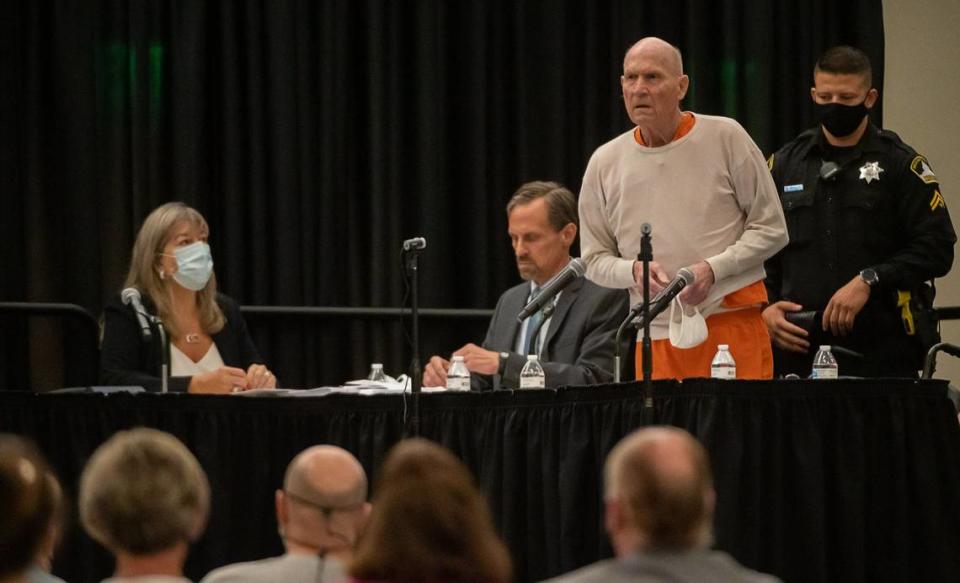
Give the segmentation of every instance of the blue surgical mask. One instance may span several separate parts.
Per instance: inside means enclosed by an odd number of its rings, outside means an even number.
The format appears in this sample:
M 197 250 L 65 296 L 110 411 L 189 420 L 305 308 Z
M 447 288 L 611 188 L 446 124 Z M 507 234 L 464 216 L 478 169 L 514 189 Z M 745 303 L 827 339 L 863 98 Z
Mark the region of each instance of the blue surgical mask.
M 174 280 L 185 288 L 195 291 L 200 291 L 206 286 L 213 272 L 213 262 L 209 244 L 202 241 L 197 242 L 178 248 L 173 252 L 177 262 L 178 270 L 173 275 Z

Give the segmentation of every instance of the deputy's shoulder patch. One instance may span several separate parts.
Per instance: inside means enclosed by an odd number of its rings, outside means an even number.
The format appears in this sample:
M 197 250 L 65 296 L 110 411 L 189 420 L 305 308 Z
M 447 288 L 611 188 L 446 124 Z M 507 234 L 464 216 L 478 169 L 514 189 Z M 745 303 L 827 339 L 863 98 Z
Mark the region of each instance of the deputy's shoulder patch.
M 772 171 L 774 164 L 774 162 L 775 154 L 772 154 L 768 157 L 767 161 L 768 171 Z
M 921 179 L 925 183 L 930 184 L 939 182 L 937 178 L 925 157 L 921 155 L 916 155 L 910 165 L 911 171 Z

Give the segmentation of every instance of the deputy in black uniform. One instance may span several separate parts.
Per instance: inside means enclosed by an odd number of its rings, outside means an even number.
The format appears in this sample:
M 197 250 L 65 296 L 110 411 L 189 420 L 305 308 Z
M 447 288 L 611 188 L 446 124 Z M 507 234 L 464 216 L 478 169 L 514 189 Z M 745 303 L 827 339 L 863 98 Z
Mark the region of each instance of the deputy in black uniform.
M 870 60 L 861 50 L 841 46 L 827 50 L 816 63 L 812 93 L 821 126 L 803 133 L 771 156 L 768 162 L 781 198 L 788 226 L 790 243 L 766 264 L 768 292 L 771 304 L 762 312 L 774 345 L 775 373 L 809 375 L 814 355 L 820 344 L 834 345 L 841 375 L 916 377 L 924 349 L 923 306 L 931 307 L 932 296 L 924 282 L 945 275 L 951 267 L 956 236 L 937 179 L 928 161 L 889 130 L 881 130 L 869 122 L 869 111 L 878 100 L 878 90 L 872 87 Z

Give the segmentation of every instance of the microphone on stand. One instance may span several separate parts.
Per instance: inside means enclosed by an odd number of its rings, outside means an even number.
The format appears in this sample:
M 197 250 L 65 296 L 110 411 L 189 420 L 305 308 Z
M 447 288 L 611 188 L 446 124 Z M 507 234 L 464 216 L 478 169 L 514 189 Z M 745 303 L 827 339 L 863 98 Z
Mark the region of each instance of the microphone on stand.
M 150 341 L 152 337 L 152 332 L 147 317 L 147 313 L 142 304 L 140 291 L 133 287 L 128 287 L 121 291 L 121 299 L 125 305 L 130 305 L 135 313 L 141 329 L 141 335 L 144 342 Z
M 423 237 L 417 237 L 408 239 L 403 242 L 402 247 L 404 251 L 415 250 L 422 250 L 426 248 L 426 239 Z
M 522 322 L 540 309 L 550 301 L 566 287 L 576 279 L 584 275 L 585 271 L 585 266 L 580 258 L 574 258 L 556 275 L 542 287 L 540 293 L 523 308 L 518 315 L 517 321 Z
M 652 299 L 650 304 L 649 315 L 651 321 L 668 307 L 671 301 L 687 286 L 691 284 L 695 281 L 695 274 L 689 269 L 685 267 L 679 270 L 675 278 Z M 633 321 L 634 325 L 642 325 L 642 315 L 643 303 L 641 302 L 631 308 L 628 319 Z

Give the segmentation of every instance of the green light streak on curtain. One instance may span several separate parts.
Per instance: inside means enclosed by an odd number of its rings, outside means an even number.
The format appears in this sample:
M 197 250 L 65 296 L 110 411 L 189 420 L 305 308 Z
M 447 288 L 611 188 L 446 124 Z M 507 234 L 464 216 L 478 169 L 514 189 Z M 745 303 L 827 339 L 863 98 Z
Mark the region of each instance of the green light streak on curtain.
M 117 43 L 108 45 L 104 49 L 103 70 L 105 104 L 107 113 L 117 113 L 124 110 L 127 100 L 127 76 L 130 67 L 135 70 L 135 65 L 131 65 L 129 47 L 125 44 Z M 133 82 L 131 78 L 130 83 L 130 89 L 133 90 Z
M 731 117 L 736 117 L 737 111 L 737 81 L 738 63 L 732 59 L 723 59 L 721 67 L 721 79 L 723 111 L 723 115 Z
M 149 47 L 149 86 L 148 90 L 149 100 L 149 109 L 151 121 L 159 121 L 162 116 L 162 106 L 164 89 L 163 82 L 163 71 L 165 47 L 159 42 L 154 41 Z

